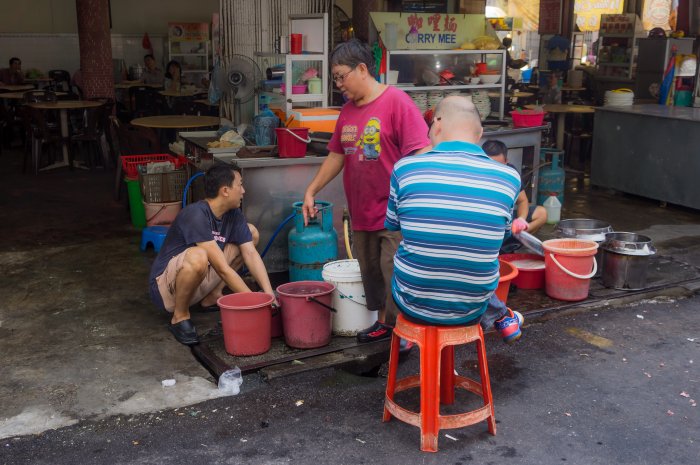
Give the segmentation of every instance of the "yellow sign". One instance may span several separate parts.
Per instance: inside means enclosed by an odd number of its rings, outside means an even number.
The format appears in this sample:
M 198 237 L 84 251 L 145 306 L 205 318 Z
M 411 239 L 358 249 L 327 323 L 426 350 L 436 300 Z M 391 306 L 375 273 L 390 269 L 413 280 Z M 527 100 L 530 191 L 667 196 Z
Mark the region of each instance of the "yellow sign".
M 603 14 L 618 14 L 623 12 L 623 0 L 575 0 L 574 9 L 576 16 L 576 23 L 581 31 L 598 31 L 600 26 L 600 16 Z
M 485 35 L 485 15 L 469 14 L 423 13 L 395 13 L 371 12 L 370 16 L 385 45 L 389 50 L 422 49 L 431 49 L 446 50 L 459 48 L 461 44 L 477 37 Z M 396 30 L 395 45 L 388 46 L 383 33 L 386 29 Z

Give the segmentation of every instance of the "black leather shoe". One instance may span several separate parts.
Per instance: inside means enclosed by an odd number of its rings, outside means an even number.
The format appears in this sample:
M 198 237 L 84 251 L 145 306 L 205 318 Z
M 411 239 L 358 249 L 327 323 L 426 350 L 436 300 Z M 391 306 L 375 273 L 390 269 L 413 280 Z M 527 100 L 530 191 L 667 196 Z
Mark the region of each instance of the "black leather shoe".
M 216 312 L 220 311 L 220 307 L 216 304 L 209 306 L 202 306 L 200 302 L 196 304 L 191 306 L 189 310 L 193 313 L 209 313 Z
M 171 332 L 179 343 L 186 345 L 195 345 L 199 343 L 199 340 L 197 335 L 195 326 L 192 323 L 190 319 L 186 319 L 179 322 L 175 324 L 170 324 L 169 327 L 170 332 Z
M 363 343 L 372 342 L 380 340 L 389 338 L 392 334 L 393 328 L 392 326 L 386 325 L 378 321 L 376 321 L 372 326 L 368 328 L 357 333 L 357 338 L 358 342 Z

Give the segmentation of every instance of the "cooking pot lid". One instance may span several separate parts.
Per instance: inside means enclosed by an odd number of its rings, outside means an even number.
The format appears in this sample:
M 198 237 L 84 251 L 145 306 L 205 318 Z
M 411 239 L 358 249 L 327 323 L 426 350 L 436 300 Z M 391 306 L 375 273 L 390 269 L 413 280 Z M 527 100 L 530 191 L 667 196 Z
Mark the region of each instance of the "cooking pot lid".
M 628 232 L 615 232 L 605 234 L 605 240 L 601 247 L 605 250 L 625 255 L 646 256 L 655 254 L 656 250 L 652 243 L 652 239 L 647 236 Z

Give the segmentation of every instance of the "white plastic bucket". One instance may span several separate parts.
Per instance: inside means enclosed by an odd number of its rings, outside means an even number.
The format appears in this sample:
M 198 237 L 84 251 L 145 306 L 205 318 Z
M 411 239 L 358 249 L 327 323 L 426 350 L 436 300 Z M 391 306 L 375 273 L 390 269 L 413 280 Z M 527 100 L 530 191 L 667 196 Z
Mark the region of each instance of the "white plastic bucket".
M 332 306 L 337 310 L 332 315 L 332 329 L 334 334 L 341 336 L 354 336 L 360 331 L 372 325 L 377 319 L 378 311 L 367 311 L 366 302 L 359 264 L 356 259 L 335 261 L 325 264 L 322 271 L 322 276 L 325 281 L 334 284 L 336 288 L 332 295 Z

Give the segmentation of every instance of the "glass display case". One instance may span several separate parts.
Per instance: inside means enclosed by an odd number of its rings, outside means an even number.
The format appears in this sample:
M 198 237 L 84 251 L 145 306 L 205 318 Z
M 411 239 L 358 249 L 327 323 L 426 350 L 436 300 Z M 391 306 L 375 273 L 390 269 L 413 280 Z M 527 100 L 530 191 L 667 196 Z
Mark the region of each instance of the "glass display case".
M 486 100 L 489 106 L 488 110 L 479 104 L 484 102 L 483 98 L 476 99 L 477 96 L 486 95 L 489 91 L 498 93 L 498 117 L 502 120 L 504 116 L 504 109 L 506 82 L 505 50 L 396 50 L 387 52 L 385 81 L 403 90 L 409 94 L 422 112 L 436 104 L 440 98 L 456 93 L 471 95 L 483 119 L 490 113 L 490 103 Z
M 608 80 L 622 82 L 632 82 L 635 76 L 637 63 L 639 39 L 645 37 L 645 33 L 641 28 L 641 20 L 633 13 L 628 14 L 607 14 L 601 15 L 597 61 L 597 74 L 596 79 L 602 81 Z

